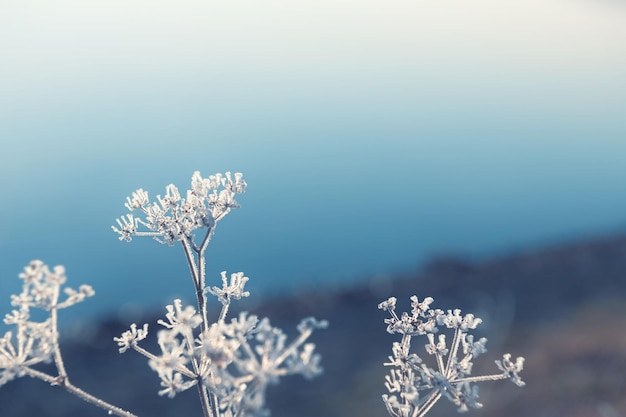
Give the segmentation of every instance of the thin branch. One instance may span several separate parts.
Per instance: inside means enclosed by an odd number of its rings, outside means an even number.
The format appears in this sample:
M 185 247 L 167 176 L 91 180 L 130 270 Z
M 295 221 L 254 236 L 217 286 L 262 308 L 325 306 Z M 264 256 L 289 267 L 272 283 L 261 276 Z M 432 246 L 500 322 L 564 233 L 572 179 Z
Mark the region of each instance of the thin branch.
M 225 319 L 228 311 L 229 310 L 230 302 L 223 304 L 218 318 L 218 322 L 224 322 Z
M 106 402 L 98 398 L 71 384 L 66 377 L 55 377 L 45 373 L 29 368 L 25 368 L 24 373 L 32 377 L 40 379 L 49 383 L 54 386 L 58 386 L 62 388 L 86 402 L 105 410 L 112 415 L 116 415 L 120 417 L 137 417 L 136 415 Z
M 289 357 L 313 332 L 311 329 L 307 329 L 307 330 L 301 333 L 298 338 L 291 343 L 286 349 L 284 349 L 280 356 L 274 360 L 275 366 L 277 367 L 281 365 L 283 361 Z
M 444 376 L 447 378 L 450 378 L 453 370 L 452 364 L 454 359 L 456 358 L 457 352 L 460 342 L 462 332 L 459 327 L 457 327 L 454 334 L 452 343 L 448 357 Z
M 455 384 L 456 384 L 468 382 L 473 382 L 494 381 L 499 380 L 506 379 L 509 377 L 508 376 L 504 374 L 493 374 L 495 375 L 490 375 L 470 377 L 461 378 L 450 381 Z
M 53 352 L 54 362 L 56 366 L 59 377 L 67 379 L 67 374 L 62 357 L 59 344 L 58 338 L 59 334 L 58 329 L 58 315 L 57 304 L 60 290 L 60 286 L 56 286 L 54 290 L 52 307 L 50 310 L 50 316 L 53 338 L 54 338 L 53 342 Z
M 198 289 L 199 281 L 199 275 L 198 271 L 189 241 L 185 238 L 181 240 L 187 261 L 196 289 Z
M 151 360 L 158 360 L 158 357 L 139 346 L 133 343 L 132 347 L 134 350 Z M 192 379 L 196 379 L 197 374 L 191 371 L 187 368 L 182 366 L 178 366 L 173 369 L 181 374 L 186 376 Z
M 414 410 L 412 417 L 423 417 L 435 404 L 441 397 L 442 393 L 438 390 L 432 393 L 426 400 L 421 408 L 417 407 Z

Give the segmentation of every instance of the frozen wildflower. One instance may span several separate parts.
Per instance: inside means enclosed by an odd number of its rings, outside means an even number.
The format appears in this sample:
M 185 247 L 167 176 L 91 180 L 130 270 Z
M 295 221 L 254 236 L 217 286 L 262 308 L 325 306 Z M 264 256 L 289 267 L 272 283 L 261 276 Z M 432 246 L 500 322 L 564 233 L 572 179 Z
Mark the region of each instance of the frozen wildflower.
M 166 211 L 169 209 L 176 208 L 181 200 L 181 196 L 176 185 L 171 184 L 166 187 L 166 194 L 163 198 L 158 194 L 157 198 L 163 210 Z
M 265 393 L 267 385 L 278 382 L 284 375 L 299 374 L 309 379 L 322 373 L 320 356 L 315 351 L 315 344 L 305 343 L 314 330 L 326 327 L 328 323 L 311 318 L 304 319 L 298 326 L 299 335 L 291 343 L 281 329 L 271 326 L 268 319 L 260 319 L 244 312 L 227 323 L 226 318 L 232 301 L 250 296 L 244 285 L 250 280 L 241 272 L 229 274 L 221 272 L 221 286 L 205 286 L 206 265 L 205 252 L 217 225 L 232 209 L 240 207 L 234 197 L 244 192 L 247 186 L 242 174 L 228 172 L 204 177 L 197 171 L 192 174 L 190 189 L 183 193 L 175 185 L 167 185 L 165 195 L 157 195 L 157 202 L 150 202 L 146 191 L 139 189 L 126 199 L 126 209 L 141 212 L 135 217 L 131 214 L 117 221 L 118 226 L 113 228 L 121 240 L 129 241 L 136 236 L 149 236 L 166 245 L 181 243 L 191 274 L 199 309 L 183 305 L 179 299 L 166 307 L 166 318 L 157 322 L 164 327 L 158 334 L 159 354 L 150 353 L 137 344 L 148 334 L 134 326 L 116 339 L 121 353 L 131 347 L 148 358 L 150 367 L 156 372 L 161 380 L 160 395 L 172 396 L 200 383 L 199 391 L 204 415 L 216 417 L 248 417 L 265 415 Z M 207 306 L 207 293 L 215 296 L 222 307 L 218 317 L 211 323 Z
M 222 321 L 214 324 L 206 331 L 201 334 L 198 339 L 199 355 L 209 360 L 212 365 L 222 369 L 232 363 L 235 358 L 236 353 L 242 343 L 237 338 L 229 337 L 227 333 L 233 334 L 234 333 L 225 331 L 226 326 Z
M 321 373 L 320 356 L 314 352 L 315 344 L 305 342 L 315 329 L 325 327 L 327 323 L 311 318 L 303 320 L 298 327 L 300 334 L 293 342 L 287 343 L 286 335 L 279 329 L 271 325 L 268 319 L 261 320 L 252 332 L 246 330 L 242 332 L 228 327 L 233 325 L 240 329 L 247 329 L 237 321 L 222 327 L 226 333 L 230 334 L 239 341 L 240 345 L 234 357 L 232 364 L 223 370 L 222 379 L 233 384 L 232 389 L 226 390 L 231 394 L 238 391 L 236 387 L 245 384 L 245 388 L 238 402 L 228 405 L 232 412 L 238 412 L 245 416 L 256 415 L 264 410 L 265 404 L 265 392 L 268 385 L 277 383 L 282 376 L 296 374 L 300 374 L 307 378 L 315 377 Z
M 237 300 L 250 295 L 249 291 L 244 291 L 244 287 L 249 278 L 244 276 L 243 272 L 240 272 L 231 274 L 230 285 L 228 282 L 226 271 L 222 271 L 221 275 L 223 284 L 221 288 L 214 286 L 205 290 L 218 298 L 218 301 L 224 305 L 229 304 L 231 299 L 235 299 Z
M 115 339 L 122 353 L 130 347 L 150 358 L 149 365 L 160 376 L 162 388 L 158 394 L 172 397 L 201 381 L 205 388 L 216 396 L 223 416 L 234 415 L 253 417 L 265 411 L 265 392 L 268 385 L 276 383 L 285 375 L 299 374 L 307 378 L 313 378 L 322 372 L 320 355 L 315 352 L 315 344 L 305 342 L 313 331 L 328 326 L 326 321 L 309 318 L 302 320 L 298 326 L 299 335 L 292 343 L 287 343 L 287 337 L 281 330 L 271 325 L 268 319 L 261 320 L 244 312 L 229 322 L 221 320 L 204 329 L 198 322 L 198 316 L 192 306 L 184 306 L 180 300 L 175 300 L 173 304 L 166 307 L 166 320 L 157 321 L 165 328 L 158 333 L 158 342 L 161 352 L 157 355 L 149 353 L 136 344 L 148 334 L 146 324 L 142 332 L 134 325 L 120 337 Z
M 238 317 L 232 319 L 230 325 L 223 328 L 225 333 L 231 336 L 237 335 L 238 337 L 242 337 L 246 339 L 250 337 L 256 330 L 259 321 L 258 317 L 254 315 L 250 315 L 246 312 L 241 312 Z
M 243 173 L 234 173 L 234 182 L 229 171 L 225 173 L 226 179 L 224 182 L 224 187 L 233 193 L 240 194 L 244 192 L 247 185 L 243 178 Z
M 158 323 L 169 329 L 193 329 L 199 326 L 202 322 L 202 318 L 197 314 L 195 309 L 191 306 L 182 307 L 182 301 L 179 299 L 175 299 L 173 305 L 166 305 L 167 315 L 166 313 L 167 322 L 163 320 L 159 320 Z
M 308 317 L 301 320 L 297 327 L 298 331 L 303 334 L 310 334 L 313 330 L 318 329 L 324 329 L 328 327 L 328 321 L 324 320 L 318 320 L 313 317 Z
M 240 207 L 234 197 L 244 192 L 247 185 L 241 173 L 232 174 L 228 172 L 223 175 L 217 174 L 204 178 L 197 171 L 192 175 L 191 187 L 183 196 L 177 187 L 173 184 L 167 185 L 165 196 L 157 195 L 157 203 L 150 203 L 148 193 L 141 188 L 131 194 L 124 205 L 131 211 L 139 211 L 145 214 L 145 218 L 135 218 L 131 213 L 117 220 L 117 226 L 112 227 L 113 231 L 119 234 L 119 240 L 131 241 L 134 236 L 151 236 L 161 243 L 172 245 L 178 241 L 186 240 L 191 241 L 195 230 L 206 227 L 208 233 L 231 209 Z M 139 231 L 139 225 L 144 226 L 147 230 Z
M 125 217 L 123 216 L 115 220 L 120 228 L 113 226 L 112 227 L 113 230 L 120 235 L 119 239 L 130 242 L 133 236 L 137 235 L 137 221 L 132 214 L 127 214 Z
M 181 374 L 177 372 L 172 372 L 174 373 L 169 373 L 163 376 L 161 380 L 161 386 L 165 387 L 157 393 L 162 396 L 166 395 L 170 398 L 174 398 L 177 393 L 182 392 L 186 390 L 195 385 L 195 381 L 184 381 Z
M 61 266 L 56 266 L 51 269 L 41 261 L 35 260 L 29 264 L 19 276 L 23 281 L 22 293 L 11 296 L 11 305 L 23 308 L 27 312 L 29 308 L 39 308 L 47 311 L 56 310 L 68 307 L 84 300 L 85 298 L 93 296 L 95 293 L 92 287 L 87 285 L 81 285 L 78 290 L 66 287 L 63 291 L 67 297 L 63 300 L 59 301 L 61 291 L 61 287 L 66 281 L 65 268 Z
M 464 334 L 461 340 L 463 347 L 463 353 L 466 355 L 470 355 L 474 358 L 486 352 L 486 345 L 487 339 L 484 337 L 480 338 L 478 341 L 474 342 L 474 335 Z
M 391 395 L 383 395 L 383 400 L 391 417 L 423 417 L 441 397 L 445 397 L 458 407 L 458 412 L 464 412 L 472 408 L 479 408 L 483 406 L 478 401 L 478 389 L 477 382 L 508 379 L 520 387 L 524 385 L 518 374 L 523 368 L 524 357 L 512 362 L 510 353 L 495 363 L 502 373 L 483 376 L 471 376 L 473 359 L 486 351 L 486 337 L 476 341 L 468 331 L 477 327 L 483 321 L 472 314 L 462 315 L 460 309 L 448 310 L 446 314 L 442 310 L 430 308 L 434 299 L 427 297 L 421 302 L 413 295 L 411 314 L 403 313 L 399 316 L 395 312 L 396 301 L 393 297 L 379 304 L 379 308 L 388 312 L 391 317 L 385 320 L 389 334 L 402 334 L 402 342 L 393 342 L 392 355 L 385 365 L 393 367 L 385 379 L 385 386 Z M 409 353 L 412 337 L 426 335 L 428 342 L 425 346 L 426 353 L 435 358 L 431 367 L 416 353 Z M 449 345 L 445 334 L 434 335 L 439 331 L 440 326 L 454 331 L 451 341 Z
M 120 337 L 114 337 L 114 341 L 116 341 L 119 347 L 119 352 L 123 353 L 130 348 L 137 345 L 137 341 L 138 342 L 146 338 L 148 334 L 148 324 L 144 324 L 142 329 L 137 329 L 137 325 L 135 323 L 131 323 L 130 330 L 125 331 Z
M 391 297 L 386 300 L 382 302 L 378 305 L 378 308 L 382 310 L 387 311 L 393 314 L 395 310 L 395 308 L 397 300 L 395 297 Z
M 311 379 L 321 374 L 323 370 L 320 364 L 321 360 L 321 355 L 317 354 L 314 354 L 315 344 L 311 343 L 305 343 L 296 360 L 292 360 L 290 363 L 294 373 L 301 373 L 305 379 Z
M 432 297 L 428 297 L 420 302 L 417 296 L 413 295 L 410 299 L 411 299 L 412 313 L 415 316 L 419 316 L 426 313 L 430 310 L 430 305 L 434 301 Z
M 63 285 L 67 279 L 64 267 L 58 266 L 51 268 L 39 260 L 33 260 L 18 276 L 23 280 L 22 293 L 11 296 L 11 304 L 16 308 L 4 316 L 4 324 L 14 326 L 14 330 L 6 332 L 0 339 L 0 386 L 13 379 L 27 375 L 34 376 L 51 382 L 54 377 L 35 369 L 38 364 L 51 362 L 53 358 L 61 377 L 65 375 L 58 344 L 57 316 L 58 310 L 65 308 L 80 302 L 86 298 L 94 295 L 93 289 L 87 285 L 81 285 L 78 290 L 70 288 L 65 288 L 61 291 Z M 34 320 L 30 312 L 34 309 L 46 311 L 47 317 L 42 320 Z
M 463 331 L 467 331 L 469 329 L 475 329 L 483 321 L 479 318 L 477 318 L 472 314 L 466 314 L 465 316 L 461 316 L 461 309 L 456 309 L 454 310 L 448 310 L 446 315 L 438 315 L 437 320 L 437 325 L 444 325 L 448 328 L 459 328 Z
M 497 359 L 496 364 L 501 371 L 503 371 L 504 375 L 508 378 L 514 383 L 519 386 L 524 386 L 525 384 L 521 379 L 518 374 L 523 368 L 524 358 L 522 357 L 518 357 L 515 362 L 511 362 L 511 355 L 508 353 L 503 355 L 503 359 L 501 361 Z
M 149 201 L 149 197 L 147 192 L 142 189 L 138 189 L 138 190 L 132 193 L 132 198 L 127 197 L 127 203 L 124 205 L 131 211 L 143 208 L 147 205 Z
M 162 351 L 161 355 L 155 357 L 149 361 L 150 367 L 158 373 L 162 380 L 170 378 L 174 372 L 179 372 L 180 369 L 187 369 L 186 366 L 189 361 L 189 356 L 190 348 L 185 344 L 184 340 L 179 340 L 171 331 L 165 330 L 158 331 L 158 343 Z

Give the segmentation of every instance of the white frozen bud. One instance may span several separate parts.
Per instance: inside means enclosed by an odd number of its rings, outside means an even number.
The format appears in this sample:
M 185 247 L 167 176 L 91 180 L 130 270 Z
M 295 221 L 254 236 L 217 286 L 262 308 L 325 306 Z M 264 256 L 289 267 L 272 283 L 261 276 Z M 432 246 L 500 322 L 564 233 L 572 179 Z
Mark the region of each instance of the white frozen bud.
M 465 315 L 461 324 L 461 329 L 462 331 L 466 331 L 469 329 L 475 329 L 478 325 L 482 323 L 482 319 L 479 318 L 474 316 L 474 315 L 470 313 Z
M 496 360 L 495 362 L 499 369 L 515 384 L 519 386 L 524 386 L 525 382 L 522 381 L 518 374 L 518 373 L 522 371 L 525 358 L 523 357 L 518 357 L 515 362 L 511 361 L 511 354 L 508 353 L 503 355 L 503 360 Z
M 137 329 L 137 325 L 134 323 L 130 325 L 130 330 L 125 331 L 120 337 L 114 337 L 114 341 L 118 344 L 120 353 L 123 353 L 131 347 L 136 346 L 138 342 L 146 338 L 148 334 L 148 324 L 144 324 L 142 329 Z
M 243 174 L 239 172 L 234 174 L 234 182 L 230 171 L 225 173 L 224 187 L 228 190 L 234 193 L 240 194 L 244 192 L 247 185 L 243 178 Z
M 311 379 L 322 374 L 324 369 L 320 365 L 321 359 L 321 355 L 314 353 L 315 349 L 315 343 L 305 343 L 303 346 L 298 356 L 298 360 L 289 365 L 292 372 L 302 374 L 304 378 Z
M 223 209 L 233 208 L 237 208 L 239 207 L 237 203 L 234 198 L 234 194 L 231 190 L 224 189 L 219 192 L 219 196 L 215 205 Z
M 127 197 L 127 201 L 125 205 L 130 211 L 143 208 L 149 201 L 148 193 L 142 189 L 138 189 L 138 190 L 132 193 L 131 197 Z
M 29 284 L 35 281 L 39 280 L 44 277 L 44 272 L 47 267 L 41 260 L 32 260 L 28 266 L 24 268 L 24 272 L 20 273 L 18 276 L 25 281 L 25 284 Z
M 487 352 L 486 345 L 487 339 L 484 337 L 479 339 L 478 341 L 474 342 L 474 336 L 470 335 L 464 334 L 461 340 L 463 345 L 463 354 L 470 355 L 474 358 L 482 354 Z
M 221 186 L 223 182 L 223 178 L 221 173 L 217 173 L 214 175 L 210 175 L 205 181 L 206 187 L 212 190 L 216 190 Z
M 95 291 L 93 289 L 90 285 L 82 284 L 84 285 L 79 286 L 79 292 L 83 294 L 86 297 L 90 297 L 95 295 Z
M 395 297 L 391 297 L 386 300 L 382 302 L 378 305 L 378 309 L 380 309 L 385 311 L 392 312 L 395 310 L 397 300 Z
M 443 356 L 447 355 L 448 351 L 446 344 L 446 338 L 444 334 L 439 334 L 437 343 L 435 343 L 434 337 L 434 333 L 428 333 L 427 336 L 429 343 L 425 347 L 428 354 L 433 355 L 437 354 Z
M 120 228 L 112 226 L 113 232 L 120 234 L 119 240 L 123 240 L 129 242 L 131 241 L 133 236 L 135 236 L 137 232 L 137 222 L 132 214 L 127 214 L 125 217 L 123 216 L 115 220 Z
M 158 196 L 157 197 L 164 211 L 165 210 L 177 207 L 177 206 L 181 200 L 181 196 L 176 186 L 170 183 L 166 188 L 166 194 L 164 197 Z
M 199 171 L 195 171 L 192 176 L 191 183 L 191 191 L 194 195 L 200 199 L 205 199 L 209 191 L 206 181 L 202 177 Z
M 300 333 L 304 333 L 311 332 L 317 329 L 324 329 L 328 327 L 328 320 L 318 320 L 313 317 L 308 317 L 301 320 L 297 327 L 297 328 Z
M 56 265 L 51 272 L 48 268 L 45 268 L 45 280 L 47 284 L 54 285 L 60 285 L 66 282 L 67 279 L 65 273 L 65 268 L 61 265 Z
M 250 293 L 244 290 L 245 284 L 248 282 L 249 278 L 245 276 L 243 272 L 232 273 L 229 284 L 226 271 L 221 272 L 222 282 L 222 288 L 214 286 L 205 290 L 207 292 L 217 297 L 219 302 L 225 305 L 229 304 L 231 299 L 240 299 L 243 297 L 248 297 Z
M 187 306 L 183 308 L 181 299 L 175 299 L 173 305 L 166 305 L 167 315 L 166 313 L 167 322 L 163 320 L 158 320 L 158 323 L 169 329 L 181 329 L 186 328 L 193 329 L 197 327 L 203 322 L 201 317 L 192 306 Z
M 6 314 L 4 318 L 4 323 L 8 325 L 16 325 L 26 323 L 30 317 L 28 306 L 24 305 L 18 310 L 12 310 L 11 313 Z
M 161 386 L 165 387 L 157 393 L 161 396 L 166 395 L 170 398 L 174 398 L 177 393 L 182 392 L 192 387 L 196 384 L 196 380 L 191 380 L 185 381 L 180 373 L 176 372 L 161 375 Z
M 95 292 L 91 286 L 87 285 L 80 285 L 78 292 L 72 288 L 65 288 L 64 291 L 67 296 L 68 296 L 66 300 L 61 303 L 57 305 L 57 308 L 65 308 L 85 300 L 85 298 L 95 295 Z
M 401 392 L 403 383 L 404 375 L 402 371 L 397 369 L 392 369 L 389 374 L 385 376 L 385 385 L 389 392 L 392 393 L 397 392 Z
M 419 316 L 425 314 L 430 308 L 430 304 L 435 300 L 431 297 L 427 297 L 420 303 L 418 297 L 414 295 L 411 298 L 412 314 L 415 316 Z

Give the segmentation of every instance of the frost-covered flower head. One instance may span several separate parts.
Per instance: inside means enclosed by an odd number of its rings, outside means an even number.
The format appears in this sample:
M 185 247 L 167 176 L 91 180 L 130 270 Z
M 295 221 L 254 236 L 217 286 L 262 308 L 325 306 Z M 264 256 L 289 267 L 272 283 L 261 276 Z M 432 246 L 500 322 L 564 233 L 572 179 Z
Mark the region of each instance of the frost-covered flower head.
M 134 236 L 151 236 L 160 242 L 170 245 L 185 238 L 191 238 L 194 230 L 201 228 L 211 228 L 234 208 L 239 208 L 234 195 L 243 193 L 247 185 L 241 173 L 220 173 L 203 178 L 197 170 L 193 175 L 191 181 L 191 187 L 183 196 L 175 185 L 171 184 L 166 187 L 165 196 L 157 195 L 157 202 L 150 203 L 148 192 L 139 188 L 128 197 L 125 205 L 131 212 L 138 211 L 143 214 L 144 218 L 136 217 L 131 213 L 116 220 L 117 225 L 111 228 L 118 234 L 120 240 L 131 241 Z M 139 231 L 140 226 L 146 227 L 147 231 Z
M 58 310 L 71 306 L 82 301 L 86 298 L 94 295 L 93 289 L 87 285 L 81 285 L 78 290 L 66 287 L 62 300 L 61 287 L 66 281 L 65 268 L 61 266 L 49 267 L 40 260 L 33 260 L 18 276 L 23 280 L 22 293 L 11 296 L 11 304 L 16 308 L 4 316 L 4 323 L 10 326 L 14 326 L 16 330 L 7 332 L 0 339 L 0 386 L 14 378 L 26 375 L 33 371 L 33 366 L 43 362 L 47 363 L 51 360 L 54 350 L 58 348 L 58 336 L 56 316 Z M 41 309 L 47 313 L 48 317 L 40 322 L 32 318 L 31 309 Z
M 250 295 L 245 286 L 249 279 L 243 272 L 221 274 L 221 286 L 206 286 L 206 263 L 205 253 L 217 224 L 231 209 L 239 207 L 234 195 L 245 192 L 246 184 L 241 173 L 216 174 L 205 178 L 196 171 L 192 176 L 190 189 L 182 193 L 173 185 L 167 185 L 165 195 L 157 197 L 157 202 L 150 203 L 147 192 L 140 188 L 126 199 L 126 207 L 131 211 L 139 211 L 143 218 L 137 218 L 131 213 L 117 221 L 118 225 L 113 227 L 120 240 L 130 241 L 134 236 L 152 236 L 160 242 L 170 245 L 181 242 L 194 285 L 198 310 L 177 300 L 167 307 L 166 319 L 157 322 L 164 327 L 157 335 L 161 353 L 157 355 L 147 352 L 137 343 L 147 335 L 147 326 L 139 330 L 135 324 L 115 340 L 121 353 L 131 348 L 149 358 L 150 367 L 156 372 L 161 380 L 160 395 L 171 397 L 197 384 L 205 417 L 249 417 L 266 415 L 265 402 L 266 387 L 286 375 L 299 374 L 309 379 L 321 373 L 320 356 L 316 354 L 314 344 L 305 342 L 315 329 L 324 328 L 328 323 L 310 318 L 303 320 L 298 327 L 299 337 L 287 344 L 287 337 L 280 329 L 272 326 L 267 318 L 261 319 L 243 312 L 229 321 L 225 320 L 232 302 Z M 208 295 L 214 296 L 221 305 L 220 312 L 213 323 L 209 320 Z M 198 229 L 204 229 L 197 237 L 193 233 Z
M 518 374 L 523 368 L 524 357 L 513 361 L 508 353 L 495 363 L 502 373 L 485 376 L 472 376 L 473 359 L 486 352 L 486 337 L 476 341 L 468 331 L 476 328 L 483 321 L 472 314 L 462 315 L 460 309 L 445 311 L 429 307 L 434 301 L 430 296 L 420 302 L 414 295 L 411 299 L 411 314 L 404 312 L 400 316 L 395 312 L 397 300 L 393 297 L 380 303 L 378 307 L 390 314 L 390 318 L 384 319 L 389 333 L 402 335 L 402 342 L 394 342 L 389 360 L 385 365 L 394 367 L 386 377 L 385 385 L 390 394 L 382 395 L 389 414 L 393 417 L 423 417 L 443 395 L 458 407 L 458 412 L 464 412 L 471 408 L 479 408 L 483 405 L 478 402 L 478 387 L 476 383 L 481 381 L 509 379 L 518 386 L 525 385 Z M 428 342 L 424 347 L 427 355 L 434 357 L 434 366 L 427 365 L 425 359 L 415 353 L 410 353 L 411 341 L 414 336 L 426 336 Z M 452 341 L 448 345 L 445 328 L 453 332 Z M 443 332 L 437 335 L 441 327 Z
M 314 343 L 305 343 L 314 330 L 327 327 L 327 322 L 310 317 L 301 321 L 297 328 L 299 335 L 293 342 L 287 344 L 287 336 L 278 328 L 272 326 L 267 318 L 260 320 L 255 316 L 243 312 L 229 322 L 221 320 L 204 329 L 197 325 L 195 318 L 199 317 L 192 306 L 184 306 L 180 300 L 175 300 L 174 304 L 167 306 L 166 320 L 157 321 L 164 327 L 157 333 L 160 355 L 147 354 L 150 358 L 149 365 L 160 376 L 162 389 L 158 393 L 171 397 L 196 385 L 199 381 L 218 398 L 222 416 L 233 416 L 250 417 L 263 414 L 265 410 L 265 393 L 268 385 L 277 383 L 283 375 L 300 374 L 307 378 L 313 378 L 322 372 L 320 355 L 316 353 Z M 148 353 L 137 344 L 147 336 L 147 324 L 140 330 L 134 323 L 131 328 L 115 339 L 122 354 L 130 347 L 144 354 Z

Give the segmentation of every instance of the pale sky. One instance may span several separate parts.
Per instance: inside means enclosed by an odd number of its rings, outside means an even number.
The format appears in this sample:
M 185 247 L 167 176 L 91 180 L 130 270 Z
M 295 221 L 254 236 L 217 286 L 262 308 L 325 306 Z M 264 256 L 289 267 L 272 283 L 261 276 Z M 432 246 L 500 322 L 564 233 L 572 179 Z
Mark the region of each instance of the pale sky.
M 212 268 L 244 271 L 289 286 L 306 276 L 311 281 L 368 274 L 413 264 L 441 250 L 484 254 L 561 238 L 610 230 L 626 223 L 626 2 L 614 0 L 379 0 L 202 1 L 122 0 L 0 1 L 0 187 L 3 193 L 0 218 L 0 275 L 13 277 L 33 258 L 64 264 L 79 276 L 89 276 L 93 264 L 107 266 L 92 277 L 105 302 L 121 292 L 105 286 L 106 276 L 124 275 L 124 268 L 144 264 L 132 247 L 118 245 L 109 229 L 129 193 L 142 186 L 156 196 L 171 182 L 185 188 L 192 172 L 244 171 L 251 187 L 242 200 L 245 209 L 222 228 L 214 257 L 224 262 Z M 370 222 L 385 222 L 371 237 Z

